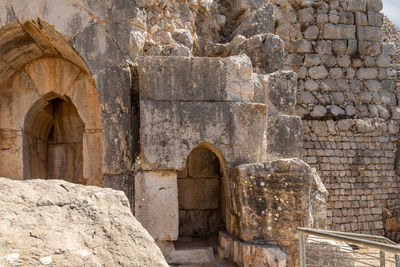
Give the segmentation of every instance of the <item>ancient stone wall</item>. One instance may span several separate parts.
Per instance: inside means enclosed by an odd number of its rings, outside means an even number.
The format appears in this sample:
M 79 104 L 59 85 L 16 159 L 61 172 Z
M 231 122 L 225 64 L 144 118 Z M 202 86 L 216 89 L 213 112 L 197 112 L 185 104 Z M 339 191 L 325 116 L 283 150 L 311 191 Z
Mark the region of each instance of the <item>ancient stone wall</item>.
M 395 166 L 399 126 L 398 94 L 396 88 L 396 72 L 392 65 L 391 58 L 395 53 L 394 45 L 384 43 L 381 28 L 383 18 L 381 0 L 366 0 L 296 1 L 274 0 L 274 11 L 276 22 L 275 33 L 285 41 L 285 68 L 296 71 L 299 84 L 297 98 L 296 114 L 302 117 L 304 136 L 304 160 L 317 170 L 329 192 L 328 211 L 328 224 L 331 229 L 376 234 L 383 234 L 382 217 L 382 207 L 386 204 L 390 207 L 400 207 L 400 200 L 397 194 L 400 192 L 399 179 L 395 172 Z

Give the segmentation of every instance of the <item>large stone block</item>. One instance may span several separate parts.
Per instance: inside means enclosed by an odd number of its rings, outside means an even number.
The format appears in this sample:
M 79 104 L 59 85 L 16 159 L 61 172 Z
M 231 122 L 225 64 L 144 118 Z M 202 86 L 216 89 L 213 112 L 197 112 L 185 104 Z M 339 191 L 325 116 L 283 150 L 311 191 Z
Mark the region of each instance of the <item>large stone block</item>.
M 245 54 L 250 57 L 253 67 L 255 73 L 269 73 L 284 69 L 284 43 L 277 35 L 271 34 L 260 34 L 251 37 L 239 45 L 234 47 L 231 52 L 232 55 L 236 55 Z
M 95 75 L 93 75 L 94 81 L 98 92 L 98 96 L 100 99 L 102 110 L 102 112 L 110 113 L 121 112 L 131 112 L 132 110 L 131 95 L 132 97 L 132 80 L 131 73 L 129 68 L 125 66 L 114 66 L 116 65 L 97 71 Z
M 356 27 L 353 25 L 343 25 L 325 24 L 323 30 L 323 35 L 324 39 L 330 40 L 334 40 L 339 39 L 337 40 L 344 39 L 355 39 L 356 35 L 355 36 L 356 31 Z
M 374 56 L 379 56 L 381 53 L 381 48 L 382 44 L 379 42 L 363 41 L 359 41 L 358 48 L 359 54 L 362 55 L 366 55 L 376 57 Z
M 349 0 L 348 3 L 348 10 L 351 11 L 361 11 L 365 12 L 367 7 L 367 3 L 366 0 Z
M 252 65 L 250 59 L 245 55 L 241 55 L 224 58 L 201 58 L 179 57 L 146 57 L 141 60 L 139 66 L 139 72 L 140 94 L 141 100 L 161 100 L 204 101 L 229 101 L 252 102 L 254 94 L 254 89 L 252 81 Z
M 0 176 L 5 176 L 12 179 L 17 179 L 22 180 L 24 177 L 23 150 L 22 152 L 23 142 L 23 134 L 21 130 L 12 130 L 0 129 Z
M 358 26 L 357 28 L 357 32 L 358 40 L 361 41 L 381 42 L 382 42 L 382 35 L 381 31 L 379 27 L 365 26 Z
M 179 209 L 217 209 L 219 206 L 219 180 L 215 179 L 178 179 L 178 186 L 179 198 L 178 196 L 179 204 Z
M 219 256 L 224 259 L 228 259 L 234 262 L 239 265 L 248 267 L 255 266 L 280 267 L 286 267 L 286 256 L 285 252 L 281 250 L 278 246 L 268 245 L 263 245 L 243 242 L 223 232 L 220 232 L 219 237 L 220 248 L 219 249 Z
M 264 85 L 264 88 L 268 95 L 268 110 L 270 114 L 276 113 L 293 114 L 296 102 L 297 82 L 297 76 L 295 72 L 287 71 L 279 71 L 267 75 L 266 79 L 261 79 Z
M 301 118 L 297 116 L 279 115 L 274 115 L 269 117 L 268 121 L 267 148 L 267 156 L 268 160 L 274 160 L 288 158 L 302 158 L 303 148 L 303 140 L 302 123 Z
M 153 238 L 157 241 L 173 241 L 177 239 L 178 235 L 179 214 L 178 209 L 178 193 L 176 172 L 161 172 L 147 171 L 138 173 L 135 178 L 135 216 L 138 221 L 140 221 Z
M 200 144 L 210 144 L 223 155 L 221 164 L 225 164 L 227 168 L 246 163 L 262 161 L 265 157 L 265 133 L 267 125 L 267 106 L 263 104 L 237 103 L 227 102 L 179 102 L 157 101 L 140 101 L 141 115 L 141 127 L 140 131 L 141 149 L 141 169 L 146 170 L 180 170 L 184 168 L 186 159 L 191 151 Z
M 118 47 L 103 27 L 98 24 L 93 24 L 88 27 L 86 27 L 84 31 L 75 37 L 71 45 L 79 54 L 83 59 L 87 65 L 91 72 L 96 78 L 96 74 L 99 70 L 106 69 L 111 66 L 121 65 L 125 65 L 125 61 L 124 56 L 121 52 Z
M 253 12 L 250 16 L 246 17 L 240 24 L 233 32 L 230 39 L 232 39 L 238 35 L 242 35 L 248 38 L 255 35 L 259 34 L 268 33 L 274 33 L 275 25 L 275 20 L 273 12 L 273 6 L 271 3 L 267 3 Z
M 288 247 L 292 246 L 293 241 L 297 239 L 297 227 L 301 226 L 308 227 L 313 227 L 317 226 L 321 228 L 325 227 L 326 214 L 319 214 L 321 210 L 325 210 L 327 192 L 315 170 L 302 161 L 297 159 L 286 159 L 271 162 L 243 165 L 237 167 L 233 169 L 228 173 L 228 177 L 232 180 L 233 188 L 233 196 L 237 214 L 239 238 L 244 241 L 263 244 L 274 241 L 283 246 Z
M 144 228 L 134 217 L 130 211 L 128 201 L 122 192 L 106 188 L 79 185 L 59 180 L 40 180 L 36 179 L 21 181 L 0 178 L 0 256 L 0 266 L 116 266 L 166 267 L 168 266 L 155 242 Z M 12 263 L 6 258 L 13 258 Z
M 131 170 L 133 161 L 132 148 L 133 142 L 131 132 L 131 113 L 102 113 L 102 122 L 103 130 L 102 128 L 103 144 L 103 174 L 116 174 L 123 173 L 127 170 Z

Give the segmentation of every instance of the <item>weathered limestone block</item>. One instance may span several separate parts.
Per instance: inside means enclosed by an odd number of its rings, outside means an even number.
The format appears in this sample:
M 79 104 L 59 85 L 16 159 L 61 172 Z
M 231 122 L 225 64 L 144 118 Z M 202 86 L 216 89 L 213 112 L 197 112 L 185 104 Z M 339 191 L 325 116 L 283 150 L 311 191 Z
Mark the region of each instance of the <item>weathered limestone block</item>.
M 18 181 L 0 178 L 0 265 L 5 266 L 14 265 L 41 266 L 45 264 L 53 266 L 113 266 L 117 264 L 123 266 L 168 266 L 163 257 L 160 250 L 147 232 L 131 214 L 128 201 L 122 192 L 113 190 L 79 185 L 57 180 L 46 181 L 40 180 L 34 180 Z
M 93 24 L 85 28 L 84 32 L 76 36 L 73 41 L 71 45 L 79 54 L 83 59 L 93 74 L 96 82 L 96 75 L 98 71 L 106 69 L 112 66 L 126 65 L 124 57 L 117 45 L 110 37 L 103 27 L 98 24 Z
M 260 79 L 263 84 L 264 90 L 267 95 L 268 112 L 272 114 L 276 113 L 293 114 L 296 102 L 297 84 L 297 76 L 295 72 L 287 71 L 278 71 L 265 76 L 261 76 Z
M 230 39 L 232 39 L 238 35 L 242 35 L 248 38 L 255 35 L 259 34 L 270 33 L 274 33 L 275 25 L 275 19 L 273 13 L 273 6 L 270 2 L 261 7 L 256 10 L 241 22 L 241 23 L 233 32 Z
M 358 50 L 361 55 L 375 56 L 379 56 L 381 53 L 381 48 L 382 44 L 379 42 L 363 41 L 359 41 L 358 44 Z
M 323 35 L 324 39 L 330 40 L 343 39 L 355 39 L 356 27 L 353 25 L 343 25 L 325 24 L 323 30 Z
M 102 132 L 104 145 L 103 152 L 103 174 L 114 174 L 123 173 L 127 170 L 131 170 L 132 162 L 132 138 L 129 134 L 131 130 L 131 113 L 101 113 L 103 127 Z
M 302 158 L 303 148 L 303 134 L 302 130 L 303 128 L 301 118 L 297 116 L 279 115 L 273 115 L 268 117 L 267 150 L 267 156 L 268 160 L 274 160 L 288 158 Z
M 268 245 L 262 245 L 250 243 L 241 242 L 241 241 L 223 232 L 220 232 L 219 237 L 220 248 L 219 249 L 219 257 L 224 259 L 228 259 L 232 261 L 241 266 L 248 267 L 256 266 L 275 267 L 286 267 L 286 254 L 278 246 Z
M 260 244 L 267 244 L 274 241 L 289 254 L 289 266 L 298 260 L 296 254 L 298 249 L 296 245 L 297 235 L 297 227 L 301 226 L 313 228 L 318 226 L 324 229 L 326 221 L 326 214 L 320 212 L 326 210 L 326 202 L 327 192 L 315 170 L 299 159 L 286 159 L 263 163 L 242 165 L 233 169 L 228 173 L 233 185 L 233 200 L 236 208 L 238 227 L 238 236 L 242 241 Z
M 195 147 L 204 142 L 213 145 L 224 157 L 228 168 L 239 164 L 262 161 L 265 157 L 265 133 L 267 125 L 267 105 L 259 104 L 224 102 L 179 102 L 157 101 L 140 101 L 141 115 L 141 166 L 141 170 L 180 170 L 184 168 L 187 156 Z
M 359 41 L 367 41 L 382 42 L 382 35 L 381 31 L 379 27 L 363 26 L 358 26 L 357 29 L 357 36 Z
M 252 64 L 249 58 L 245 55 L 224 58 L 162 57 L 146 57 L 141 60 L 139 66 L 139 72 L 140 94 L 141 100 L 150 100 L 215 101 L 227 101 L 252 102 L 254 94 L 254 87 L 252 81 Z
M 381 0 L 367 0 L 367 7 L 368 11 L 376 11 L 378 12 L 382 10 L 383 8 L 383 1 Z
M 365 12 L 367 7 L 367 3 L 366 0 L 349 0 L 348 3 L 348 10 L 351 11 L 361 11 Z
M 245 54 L 250 57 L 253 67 L 255 73 L 269 73 L 284 69 L 284 44 L 282 40 L 276 35 L 272 34 L 260 34 L 251 37 L 247 39 L 239 45 L 232 48 L 231 53 L 232 55 L 236 55 Z
M 175 241 L 178 237 L 179 216 L 178 209 L 178 193 L 176 172 L 161 171 L 157 172 L 153 171 L 144 171 L 137 174 L 135 178 L 135 215 L 137 219 L 146 229 L 156 241 Z

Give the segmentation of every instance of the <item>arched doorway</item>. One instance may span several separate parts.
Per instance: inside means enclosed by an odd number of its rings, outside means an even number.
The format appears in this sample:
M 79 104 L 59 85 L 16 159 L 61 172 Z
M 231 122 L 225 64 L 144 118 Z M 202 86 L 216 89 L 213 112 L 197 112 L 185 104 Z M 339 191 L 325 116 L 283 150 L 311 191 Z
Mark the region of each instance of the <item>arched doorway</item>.
M 225 230 L 225 204 L 223 176 L 223 169 L 219 159 L 215 153 L 206 147 L 200 146 L 192 151 L 189 155 L 184 170 L 178 172 L 178 192 L 179 214 L 179 238 L 175 245 L 178 249 L 184 243 L 198 244 L 200 246 L 213 246 L 215 249 L 218 245 L 218 232 Z
M 85 127 L 74 105 L 69 99 L 54 98 L 48 101 L 40 100 L 29 110 L 24 123 L 23 151 L 24 159 L 24 179 L 33 179 L 37 178 L 44 179 L 61 179 L 71 182 L 85 184 L 83 176 L 83 135 Z
M 76 65 L 61 58 L 43 57 L 26 64 L 8 79 L 0 84 L 0 177 L 5 177 L 13 179 L 61 179 L 71 182 L 89 185 L 102 186 L 103 168 L 103 148 L 101 117 L 101 108 L 97 90 L 89 74 Z

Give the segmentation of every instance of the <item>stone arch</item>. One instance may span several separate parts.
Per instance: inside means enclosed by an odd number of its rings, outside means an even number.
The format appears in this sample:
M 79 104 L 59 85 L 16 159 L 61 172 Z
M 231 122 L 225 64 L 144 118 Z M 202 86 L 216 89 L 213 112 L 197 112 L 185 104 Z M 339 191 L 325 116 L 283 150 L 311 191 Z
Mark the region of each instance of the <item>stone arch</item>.
M 38 24 L 32 21 L 13 23 L 0 28 L 0 175 L 14 179 L 49 178 L 46 171 L 33 172 L 29 164 L 29 152 L 25 153 L 25 149 L 29 149 L 27 133 L 31 133 L 36 137 L 46 140 L 56 117 L 48 116 L 49 110 L 68 110 L 60 123 L 66 125 L 72 122 L 71 127 L 79 126 L 80 149 L 82 166 L 75 177 L 66 179 L 71 181 L 89 185 L 102 185 L 103 168 L 103 149 L 100 101 L 96 87 L 88 69 L 82 59 L 68 43 L 65 36 L 60 35 L 50 26 L 42 21 Z M 68 139 L 65 132 L 62 139 Z
M 179 237 L 183 238 L 188 237 L 216 237 L 221 230 L 225 230 L 226 218 L 225 174 L 225 168 L 226 164 L 223 156 L 215 146 L 207 142 L 203 142 L 194 148 L 188 155 L 184 169 L 178 172 L 178 193 L 179 215 Z

